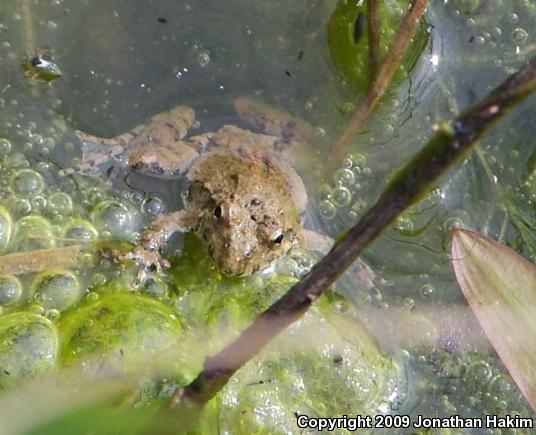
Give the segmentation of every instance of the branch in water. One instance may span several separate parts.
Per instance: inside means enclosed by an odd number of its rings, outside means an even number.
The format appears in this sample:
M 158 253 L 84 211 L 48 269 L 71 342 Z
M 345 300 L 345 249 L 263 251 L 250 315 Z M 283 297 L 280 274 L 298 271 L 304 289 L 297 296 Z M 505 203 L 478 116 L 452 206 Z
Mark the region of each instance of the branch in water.
M 412 0 L 410 7 L 398 29 L 395 39 L 377 73 L 364 99 L 357 108 L 352 118 L 331 150 L 330 158 L 333 163 L 340 160 L 344 151 L 354 138 L 356 134 L 364 122 L 375 109 L 389 86 L 395 73 L 403 59 L 410 43 L 413 38 L 428 4 L 428 0 Z
M 0 256 L 0 273 L 15 275 L 33 272 L 39 272 L 49 268 L 58 267 L 68 267 L 76 265 L 81 251 L 81 247 L 77 245 L 57 248 L 20 252 Z
M 510 109 L 536 91 L 536 57 L 525 66 L 509 78 L 484 100 L 461 115 L 451 123 L 437 126 L 435 133 L 427 144 L 408 164 L 395 174 L 376 203 L 333 249 L 304 277 L 281 298 L 263 313 L 233 342 L 217 354 L 206 360 L 204 369 L 192 383 L 185 388 L 177 390 L 170 404 L 173 408 L 178 404 L 190 410 L 197 405 L 202 405 L 212 398 L 238 369 L 251 359 L 271 340 L 289 325 L 299 319 L 311 305 L 358 257 L 364 248 L 372 242 L 384 228 L 394 221 L 399 214 L 425 194 L 442 173 L 463 157 L 483 132 Z
M 371 79 L 372 83 L 376 75 L 380 59 L 380 25 L 378 5 L 378 0 L 368 0 L 367 5 L 367 15 L 368 37 L 369 59 L 369 71 Z
M 21 0 L 21 4 L 22 28 L 23 35 L 22 36 L 24 47 L 28 55 L 35 50 L 35 43 L 33 31 L 33 22 L 31 9 L 30 0 Z

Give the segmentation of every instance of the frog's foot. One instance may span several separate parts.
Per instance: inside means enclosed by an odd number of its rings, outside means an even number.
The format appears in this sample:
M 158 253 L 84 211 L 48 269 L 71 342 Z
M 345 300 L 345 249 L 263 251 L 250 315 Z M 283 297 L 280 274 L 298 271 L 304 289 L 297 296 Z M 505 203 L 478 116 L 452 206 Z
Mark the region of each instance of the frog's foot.
M 160 253 L 160 249 L 171 235 L 178 231 L 184 232 L 189 231 L 197 224 L 198 216 L 197 211 L 188 209 L 158 216 L 143 233 L 137 246 L 132 252 L 122 255 L 118 260 L 135 260 L 140 268 L 138 275 L 137 285 L 142 281 L 148 270 L 155 270 L 159 274 L 165 269 L 169 267 L 169 263 Z
M 138 246 L 131 252 L 122 255 L 118 257 L 118 261 L 124 262 L 130 260 L 134 260 L 139 268 L 135 284 L 137 286 L 144 281 L 148 270 L 149 271 L 154 270 L 157 274 L 161 274 L 163 270 L 169 268 L 170 264 L 158 251 L 149 250 L 142 246 Z
M 286 141 L 297 141 L 305 143 L 312 143 L 317 135 L 314 127 L 305 121 L 294 117 L 285 112 L 270 106 L 265 103 L 245 97 L 239 97 L 233 100 L 233 108 L 242 119 L 262 132 L 269 135 L 276 136 Z
M 124 156 L 125 154 L 126 144 L 132 137 L 127 133 L 114 138 L 100 138 L 80 131 L 76 131 L 76 135 L 79 139 L 82 145 L 82 162 L 69 168 L 58 171 L 60 176 L 72 175 L 78 173 L 92 176 L 100 174 L 100 166 L 106 163 L 113 161 L 120 167 L 125 167 L 125 161 Z
M 162 142 L 155 146 L 138 147 L 131 152 L 128 157 L 128 164 L 131 168 L 143 173 L 162 178 L 173 178 L 186 173 L 199 156 L 205 149 L 209 143 L 212 135 L 211 133 L 206 133 L 183 140 L 167 142 Z

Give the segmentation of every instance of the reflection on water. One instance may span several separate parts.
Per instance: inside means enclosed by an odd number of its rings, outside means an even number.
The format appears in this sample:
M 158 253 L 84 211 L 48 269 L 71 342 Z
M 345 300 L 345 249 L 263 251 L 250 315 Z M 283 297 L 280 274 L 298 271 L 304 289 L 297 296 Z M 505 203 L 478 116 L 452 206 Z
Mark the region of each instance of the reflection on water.
M 146 220 L 160 210 L 178 208 L 180 185 L 132 174 L 111 193 L 98 180 L 57 177 L 58 169 L 75 164 L 80 154 L 75 128 L 101 136 L 114 136 L 179 103 L 195 108 L 198 120 L 196 132 L 214 131 L 225 123 L 242 125 L 229 104 L 236 96 L 254 96 L 311 123 L 316 128 L 318 153 L 321 157 L 351 115 L 359 97 L 343 85 L 327 51 L 326 23 L 336 3 L 332 0 L 257 1 L 245 0 L 208 1 L 130 0 L 10 0 L 0 5 L 0 193 L 14 221 L 0 221 L 0 232 L 12 231 L 17 250 L 55 246 L 58 240 L 91 241 L 98 236 L 134 241 Z M 525 228 L 534 221 L 534 189 L 523 184 L 530 175 L 526 160 L 533 151 L 531 113 L 534 103 L 528 103 L 493 129 L 479 145 L 479 150 L 465 164 L 449 172 L 441 185 L 408 211 L 375 244 L 365 256 L 384 283 L 369 294 L 346 283 L 342 292 L 355 302 L 367 304 L 360 310 L 381 342 L 406 363 L 416 383 L 404 412 L 425 413 L 437 405 L 440 416 L 458 412 L 467 416 L 516 409 L 525 415 L 510 381 L 487 348 L 480 354 L 451 354 L 462 346 L 462 328 L 456 329 L 451 322 L 436 322 L 436 312 L 464 303 L 452 277 L 448 255 L 450 231 L 456 225 L 468 226 L 515 245 L 534 261 L 534 238 Z M 535 6 L 526 1 L 466 1 L 433 2 L 425 16 L 431 40 L 410 78 L 389 94 L 385 102 L 358 136 L 347 157 L 328 174 L 315 167 L 305 176 L 316 181 L 311 193 L 317 216 L 310 221 L 334 236 L 354 223 L 382 190 L 387 177 L 427 141 L 433 124 L 476 102 L 536 51 Z M 32 82 L 20 72 L 20 62 L 26 56 L 51 55 L 63 73 L 54 83 Z M 400 338 L 425 332 L 435 352 L 425 350 Z M 83 287 L 107 278 L 104 270 L 81 272 Z M 465 328 L 478 336 L 478 328 Z

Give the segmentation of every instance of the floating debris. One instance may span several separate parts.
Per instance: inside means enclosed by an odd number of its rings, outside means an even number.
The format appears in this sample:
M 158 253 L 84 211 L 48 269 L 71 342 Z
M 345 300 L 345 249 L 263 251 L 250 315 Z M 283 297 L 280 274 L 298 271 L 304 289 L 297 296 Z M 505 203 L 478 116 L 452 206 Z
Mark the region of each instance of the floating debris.
M 51 58 L 47 58 L 39 55 L 33 55 L 35 56 L 28 57 L 23 60 L 21 64 L 21 69 L 25 76 L 31 79 L 39 81 L 51 82 L 61 77 L 62 73 L 59 67 L 53 62 Z

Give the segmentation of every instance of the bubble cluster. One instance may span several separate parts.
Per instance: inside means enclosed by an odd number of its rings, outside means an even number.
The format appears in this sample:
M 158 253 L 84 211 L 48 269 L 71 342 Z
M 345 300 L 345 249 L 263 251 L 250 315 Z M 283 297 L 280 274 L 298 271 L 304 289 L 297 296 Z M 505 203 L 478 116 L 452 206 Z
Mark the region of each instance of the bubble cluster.
M 342 210 L 351 219 L 356 219 L 362 208 L 366 205 L 358 195 L 361 188 L 361 183 L 364 178 L 370 174 L 370 169 L 366 165 L 367 161 L 366 157 L 360 154 L 351 154 L 342 160 L 342 167 L 334 171 L 333 176 L 333 180 L 331 184 L 324 183 L 319 186 L 317 194 L 320 201 L 318 207 L 320 216 L 325 220 L 333 220 Z
M 287 254 L 287 255 L 280 259 L 277 266 L 278 273 L 291 276 L 297 278 L 299 278 L 309 272 L 309 271 L 315 263 L 317 259 L 316 255 L 307 249 L 299 248 L 292 248 Z

